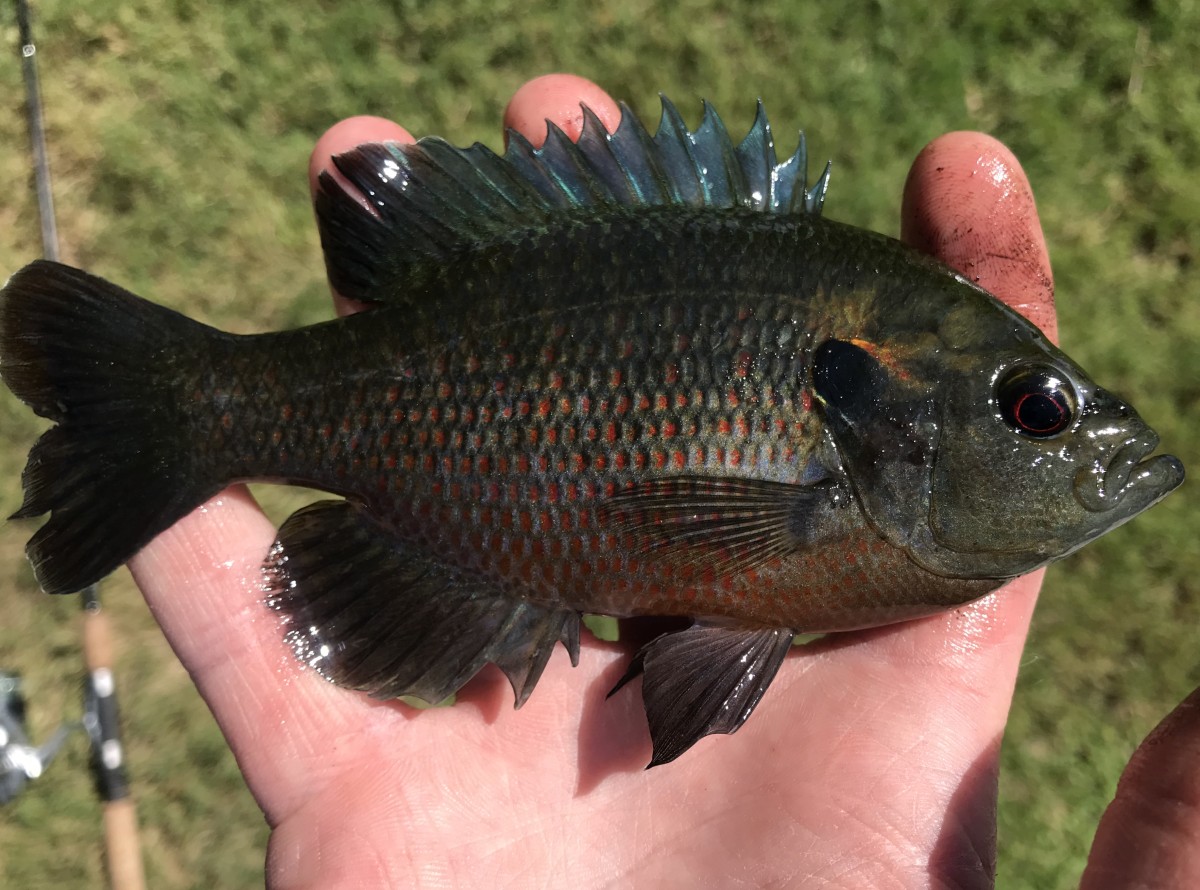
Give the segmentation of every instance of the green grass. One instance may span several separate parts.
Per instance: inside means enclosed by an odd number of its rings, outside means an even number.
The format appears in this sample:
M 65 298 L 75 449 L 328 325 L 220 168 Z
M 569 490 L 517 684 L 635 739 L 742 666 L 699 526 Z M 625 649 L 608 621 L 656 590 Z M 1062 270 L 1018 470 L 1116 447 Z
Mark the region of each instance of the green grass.
M 534 74 L 566 69 L 592 77 L 653 120 L 660 89 L 696 121 L 700 96 L 715 103 L 733 131 L 748 127 L 758 95 L 766 101 L 782 143 L 793 124 L 806 126 L 814 153 L 836 160 L 829 215 L 895 234 L 899 196 L 910 160 L 928 139 L 955 127 L 989 130 L 1016 150 L 1033 181 L 1056 268 L 1064 347 L 1092 373 L 1135 403 L 1190 468 L 1200 467 L 1200 281 L 1193 254 L 1200 241 L 1200 13 L 1192 3 L 1130 4 L 1130 12 L 1079 0 L 955 7 L 944 3 L 760 4 L 690 0 L 655 8 L 639 1 L 286 3 L 93 0 L 83 4 L 37 2 L 41 69 L 65 258 L 216 325 L 239 331 L 273 329 L 323 318 L 328 304 L 303 171 L 313 140 L 339 117 L 366 112 L 396 117 L 413 131 L 499 145 L 498 119 L 511 91 Z M 1076 885 L 1094 827 L 1131 750 L 1161 716 L 1199 682 L 1200 558 L 1191 485 L 1152 512 L 1051 570 L 1025 660 L 1003 757 L 999 881 L 1002 887 L 1058 888 Z M 234 887 L 260 884 L 266 828 L 206 710 L 123 573 L 104 590 L 120 641 L 119 681 L 150 882 L 155 887 Z M 0 816 L 0 886 L 91 887 L 101 882 L 99 814 L 78 740 L 40 782 Z M 40 595 L 20 554 L 30 528 L 0 527 L 0 665 L 24 673 L 37 737 L 79 708 L 76 604 Z M 40 254 L 12 11 L 0 11 L 0 176 L 0 275 Z M 5 394 L 0 397 L 0 513 L 19 504 L 18 471 L 39 424 Z

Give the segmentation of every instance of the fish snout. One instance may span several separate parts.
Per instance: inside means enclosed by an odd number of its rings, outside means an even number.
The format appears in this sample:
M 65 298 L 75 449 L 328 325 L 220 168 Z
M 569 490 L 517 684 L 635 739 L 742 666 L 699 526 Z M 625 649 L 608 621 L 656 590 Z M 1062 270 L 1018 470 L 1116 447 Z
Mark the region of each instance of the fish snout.
M 1123 504 L 1138 511 L 1161 498 L 1182 483 L 1184 476 L 1183 464 L 1173 455 L 1150 456 L 1159 445 L 1159 436 L 1150 428 L 1144 428 L 1137 433 L 1115 443 L 1077 471 L 1074 482 L 1076 498 L 1085 509 L 1094 512 L 1108 512 Z

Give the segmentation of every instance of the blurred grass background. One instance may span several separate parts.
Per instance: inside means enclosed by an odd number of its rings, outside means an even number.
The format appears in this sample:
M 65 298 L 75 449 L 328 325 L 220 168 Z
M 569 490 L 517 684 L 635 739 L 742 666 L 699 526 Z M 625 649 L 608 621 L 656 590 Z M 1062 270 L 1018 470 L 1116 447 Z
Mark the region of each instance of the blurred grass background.
M 687 0 L 659 7 L 636 0 L 513 2 L 391 0 L 369 3 L 164 0 L 33 2 L 64 258 L 215 325 L 238 331 L 274 329 L 326 318 L 329 310 L 304 170 L 313 139 L 341 117 L 364 112 L 394 117 L 415 133 L 500 145 L 498 121 L 510 93 L 531 76 L 562 69 L 590 76 L 653 121 L 661 89 L 696 123 L 701 96 L 713 101 L 735 133 L 750 126 L 756 97 L 763 97 L 785 150 L 794 126 L 804 125 L 816 156 L 835 159 L 829 216 L 895 234 L 900 191 L 911 159 L 927 141 L 946 130 L 972 127 L 998 135 L 1022 158 L 1037 195 L 1056 271 L 1064 348 L 1106 385 L 1131 399 L 1193 471 L 1200 470 L 1200 280 L 1194 260 L 1200 237 L 1200 8 L 1189 2 L 1102 4 L 1073 0 L 985 4 L 860 2 L 815 4 Z M 1150 513 L 1051 570 L 1024 663 L 1002 760 L 999 886 L 1057 888 L 1076 885 L 1095 826 L 1133 747 L 1200 679 L 1200 561 L 1193 482 Z M 118 682 L 150 885 L 164 888 L 260 885 L 266 829 L 215 726 L 123 571 L 103 591 L 119 636 Z M 78 738 L 48 774 L 0 814 L 0 887 L 102 886 L 100 813 Z M 30 524 L 0 527 L 0 666 L 24 673 L 35 739 L 79 709 L 78 603 L 41 595 L 21 554 Z M 0 13 L 0 172 L 0 276 L 40 254 L 13 10 Z M 5 393 L 0 395 L 0 513 L 20 504 L 18 474 L 40 424 Z

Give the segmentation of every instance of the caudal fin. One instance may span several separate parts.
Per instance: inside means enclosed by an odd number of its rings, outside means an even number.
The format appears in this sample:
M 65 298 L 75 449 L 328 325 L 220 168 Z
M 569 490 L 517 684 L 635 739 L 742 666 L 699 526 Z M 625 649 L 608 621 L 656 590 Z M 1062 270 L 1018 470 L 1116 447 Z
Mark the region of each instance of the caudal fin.
M 148 542 L 216 490 L 194 478 L 181 390 L 181 367 L 209 329 L 173 311 L 144 300 L 100 278 L 61 264 L 38 260 L 14 275 L 0 293 L 0 379 L 38 414 L 57 422 L 32 447 L 23 475 L 24 501 L 12 518 L 31 518 L 49 512 L 50 518 L 27 544 L 27 552 L 40 585 L 49 593 L 71 593 L 94 583 L 126 561 Z

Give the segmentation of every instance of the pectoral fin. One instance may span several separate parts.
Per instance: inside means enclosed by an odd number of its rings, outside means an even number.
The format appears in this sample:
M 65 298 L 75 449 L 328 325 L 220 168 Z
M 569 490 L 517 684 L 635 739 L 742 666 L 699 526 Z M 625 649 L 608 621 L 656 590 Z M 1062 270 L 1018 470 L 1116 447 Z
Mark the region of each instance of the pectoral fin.
M 745 722 L 769 686 L 792 643 L 793 632 L 786 629 L 743 629 L 697 625 L 683 631 L 663 634 L 642 648 L 610 695 L 639 674 L 643 674 L 643 696 L 654 752 L 648 768 L 672 761 L 706 735 L 735 732 Z
M 412 695 L 434 705 L 458 690 L 488 662 L 496 664 L 509 678 L 519 708 L 532 692 L 557 641 L 566 645 L 573 663 L 578 661 L 579 617 L 575 611 L 549 608 L 514 600 L 460 576 L 419 550 L 399 541 L 358 506 L 344 501 L 322 501 L 294 513 L 282 527 L 266 564 L 269 604 L 288 617 L 287 639 L 301 659 L 331 681 L 384 699 Z
M 640 551 L 676 565 L 692 563 L 703 571 L 719 576 L 732 575 L 759 567 L 819 541 L 822 532 L 820 513 L 832 503 L 834 483 L 790 484 L 751 479 L 729 479 L 677 476 L 651 480 L 609 499 L 601 508 L 604 520 L 612 527 L 632 534 Z

